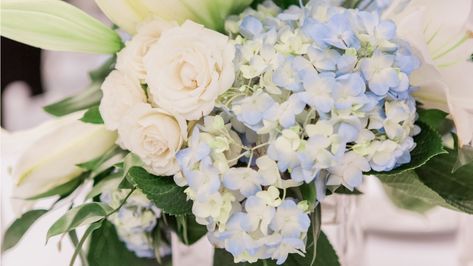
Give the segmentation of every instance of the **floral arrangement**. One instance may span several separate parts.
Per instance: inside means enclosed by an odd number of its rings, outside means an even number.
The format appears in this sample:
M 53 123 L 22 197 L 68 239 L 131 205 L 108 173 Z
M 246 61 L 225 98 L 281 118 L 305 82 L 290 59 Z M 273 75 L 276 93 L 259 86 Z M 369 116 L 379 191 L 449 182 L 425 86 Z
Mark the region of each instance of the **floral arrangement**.
M 463 95 L 454 89 L 467 85 L 469 74 L 456 77 L 456 85 L 451 85 L 442 70 L 456 64 L 471 71 L 471 23 L 462 24 L 458 42 L 450 41 L 431 54 L 427 47 L 438 35 L 425 37 L 415 1 L 254 1 L 138 1 L 133 5 L 125 1 L 95 0 L 102 10 L 125 34 L 125 42 L 112 30 L 69 4 L 51 0 L 31 1 L 21 0 L 2 3 L 2 36 L 47 49 L 114 54 L 102 67 L 91 73 L 92 85 L 82 93 L 45 107 L 46 112 L 62 117 L 33 132 L 37 140 L 22 155 L 12 173 L 17 180 L 13 191 L 22 214 L 5 233 L 3 250 L 13 247 L 36 219 L 49 211 L 32 207 L 38 199 L 57 197 L 50 211 L 60 202 L 73 202 L 70 209 L 47 231 L 47 238 L 68 234 L 77 246 L 70 265 L 79 257 L 84 265 L 143 265 L 147 263 L 165 264 L 172 255 L 170 232 L 174 232 L 183 243 L 190 245 L 205 235 L 215 247 L 214 265 L 229 265 L 242 262 L 285 265 L 340 265 L 337 256 L 321 229 L 321 202 L 333 194 L 360 196 L 360 188 L 366 175 L 376 175 L 388 190 L 398 192 L 398 203 L 411 199 L 433 206 L 437 205 L 473 214 L 472 109 L 473 94 Z M 437 62 L 452 54 L 457 55 L 456 62 Z M 79 240 L 75 229 L 86 224 L 87 228 Z M 87 238 L 92 238 L 86 255 L 82 249 Z M 45 23 L 46 17 L 60 23 Z M 79 192 L 85 190 L 87 195 L 82 199 Z

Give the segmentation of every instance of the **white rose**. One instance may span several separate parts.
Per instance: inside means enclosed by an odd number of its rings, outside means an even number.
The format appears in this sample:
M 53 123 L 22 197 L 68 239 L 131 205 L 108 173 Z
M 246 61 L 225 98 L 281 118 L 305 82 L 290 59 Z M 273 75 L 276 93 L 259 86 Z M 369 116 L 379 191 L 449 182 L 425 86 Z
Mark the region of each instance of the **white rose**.
M 235 47 L 229 43 L 228 37 L 217 32 L 207 29 L 200 25 L 187 20 L 182 26 L 173 28 L 163 32 L 160 39 L 150 48 L 144 59 L 147 74 L 146 81 L 149 87 L 150 96 L 156 105 L 170 112 L 179 114 L 188 120 L 196 120 L 210 113 L 214 107 L 217 97 L 231 87 L 235 77 L 233 61 L 235 54 Z
M 131 108 L 121 121 L 118 129 L 120 145 L 139 156 L 146 166 L 149 171 L 157 175 L 172 175 L 178 172 L 178 165 L 176 161 L 175 154 L 181 147 L 187 136 L 187 126 L 185 120 L 178 116 L 174 116 L 161 109 L 153 108 L 148 104 L 140 103 Z
M 148 51 L 151 45 L 158 40 L 162 32 L 178 25 L 175 23 L 169 22 L 157 19 L 144 24 L 139 27 L 136 35 L 131 40 L 127 42 L 125 47 L 117 54 L 117 59 L 116 68 L 121 71 L 140 81 L 144 81 L 146 75 L 146 71 L 143 62 L 143 58 Z
M 146 96 L 138 81 L 123 73 L 117 70 L 113 70 L 106 78 L 101 87 L 103 94 L 100 104 L 99 109 L 106 126 L 110 130 L 116 130 L 122 117 L 127 113 L 130 108 L 139 103 L 146 103 Z

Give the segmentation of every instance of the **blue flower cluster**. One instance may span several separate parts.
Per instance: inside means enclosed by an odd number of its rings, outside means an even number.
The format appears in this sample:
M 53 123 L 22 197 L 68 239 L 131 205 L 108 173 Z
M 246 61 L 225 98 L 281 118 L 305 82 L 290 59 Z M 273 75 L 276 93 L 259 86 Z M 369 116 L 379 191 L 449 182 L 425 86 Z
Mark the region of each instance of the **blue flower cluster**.
M 135 253 L 137 257 L 155 258 L 155 249 L 152 238 L 151 233 L 157 224 L 157 220 L 161 214 L 160 210 L 151 202 L 146 197 L 140 190 L 135 190 L 127 200 L 125 204 L 120 208 L 118 212 L 109 216 L 108 219 L 116 228 L 118 236 L 125 244 L 127 248 Z M 123 189 L 119 190 L 107 191 L 101 194 L 101 201 L 108 204 L 113 208 L 118 208 L 126 196 L 130 191 L 127 189 Z
M 290 253 L 304 254 L 305 250 L 305 238 L 310 225 L 308 204 L 303 199 L 286 196 L 286 189 L 306 183 L 315 184 L 319 201 L 323 199 L 327 187 L 344 186 L 351 190 L 363 183 L 363 173 L 371 170 L 387 171 L 410 161 L 410 151 L 416 146 L 412 138 L 420 129 L 414 125 L 416 117 L 415 101 L 410 94 L 409 74 L 419 66 L 419 62 L 406 43 L 396 37 L 396 28 L 393 22 L 380 19 L 379 14 L 342 8 L 327 0 L 312 0 L 305 7 L 293 6 L 284 11 L 269 1 L 226 20 L 226 29 L 237 47 L 236 66 L 237 72 L 234 86 L 219 96 L 218 110 L 195 126 L 186 148 L 180 151 L 177 156 L 181 172 L 174 177 L 177 184 L 188 187 L 186 193 L 193 202 L 193 212 L 198 222 L 207 226 L 210 240 L 217 246 L 224 248 L 232 254 L 236 262 L 272 258 L 282 265 Z

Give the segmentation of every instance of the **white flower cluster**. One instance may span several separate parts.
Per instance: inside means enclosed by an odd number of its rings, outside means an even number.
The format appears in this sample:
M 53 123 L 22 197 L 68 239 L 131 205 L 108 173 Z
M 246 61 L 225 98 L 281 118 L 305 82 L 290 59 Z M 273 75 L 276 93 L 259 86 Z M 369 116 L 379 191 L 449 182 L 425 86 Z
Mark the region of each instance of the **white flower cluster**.
M 155 258 L 155 249 L 151 233 L 157 223 L 157 219 L 161 216 L 161 211 L 151 202 L 147 198 L 140 190 L 135 190 L 130 196 L 122 207 L 115 213 L 109 216 L 108 219 L 115 227 L 119 238 L 126 244 L 127 248 L 135 253 L 139 257 Z M 102 202 L 109 204 L 113 208 L 118 208 L 124 199 L 131 190 L 126 189 L 115 190 L 102 193 L 100 198 Z
M 187 121 L 199 119 L 213 110 L 217 97 L 231 87 L 235 73 L 233 63 L 235 49 L 226 36 L 190 21 L 186 21 L 181 25 L 156 19 L 140 26 L 136 34 L 117 55 L 116 69 L 105 80 L 101 87 L 103 95 L 100 105 L 100 112 L 108 130 L 118 130 L 118 143 L 121 147 L 130 151 L 139 156 L 149 171 L 157 175 L 174 175 L 178 170 L 175 155 L 187 138 Z
M 419 64 L 406 43 L 396 38 L 396 28 L 392 22 L 381 20 L 377 14 L 347 9 L 332 5 L 329 1 L 311 1 L 304 7 L 293 6 L 284 11 L 269 1 L 227 20 L 226 28 L 236 45 L 236 79 L 233 87 L 220 95 L 218 106 L 222 112 L 204 118 L 203 123 L 194 126 L 188 146 L 177 154 L 181 172 L 175 176 L 176 184 L 189 186 L 186 192 L 193 201 L 193 210 L 198 222 L 208 226 L 210 241 L 232 253 L 236 262 L 272 258 L 282 265 L 290 253 L 305 253 L 305 236 L 310 225 L 308 204 L 298 194 L 286 196 L 287 188 L 315 182 L 318 201 L 323 199 L 327 186 L 344 186 L 351 190 L 361 184 L 364 171 L 387 171 L 410 161 L 410 151 L 416 146 L 412 138 L 420 130 L 414 124 L 416 117 L 415 100 L 411 97 L 408 76 Z

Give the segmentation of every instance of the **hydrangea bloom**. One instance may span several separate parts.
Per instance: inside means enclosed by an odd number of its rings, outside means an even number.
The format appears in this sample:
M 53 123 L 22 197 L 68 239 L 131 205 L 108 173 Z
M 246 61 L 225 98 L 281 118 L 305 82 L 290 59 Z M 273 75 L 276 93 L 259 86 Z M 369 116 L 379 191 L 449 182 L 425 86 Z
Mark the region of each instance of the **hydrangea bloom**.
M 194 128 L 187 148 L 180 151 L 177 157 L 182 172 L 174 176 L 178 185 L 188 185 L 186 193 L 193 202 L 193 211 L 199 223 L 206 225 L 209 230 L 209 238 L 216 246 L 224 248 L 234 256 L 235 262 L 245 261 L 254 262 L 260 259 L 274 259 L 281 265 L 291 253 L 304 254 L 305 240 L 310 223 L 307 205 L 302 198 L 286 195 L 286 189 L 306 183 L 316 186 L 318 200 L 323 200 L 326 187 L 344 186 L 351 190 L 362 183 L 364 173 L 371 171 L 387 171 L 410 161 L 410 151 L 416 146 L 412 138 L 419 130 L 414 124 L 416 117 L 415 100 L 411 97 L 408 76 L 419 64 L 407 44 L 397 38 L 395 25 L 390 21 L 383 20 L 375 13 L 341 8 L 326 1 L 313 0 L 303 7 L 293 6 L 284 11 L 269 1 L 228 19 L 225 27 L 236 44 L 236 80 L 232 87 L 220 96 L 217 110 Z
M 155 258 L 155 252 L 151 232 L 155 227 L 158 219 L 161 215 L 161 211 L 151 202 L 147 198 L 140 190 L 135 190 L 128 199 L 124 205 L 120 208 L 118 212 L 113 214 L 108 217 L 108 220 L 113 223 L 117 231 L 119 238 L 126 244 L 127 248 L 135 253 L 139 257 Z M 126 196 L 130 191 L 126 189 L 115 190 L 102 193 L 100 197 L 101 201 L 106 203 L 114 208 L 118 208 Z

